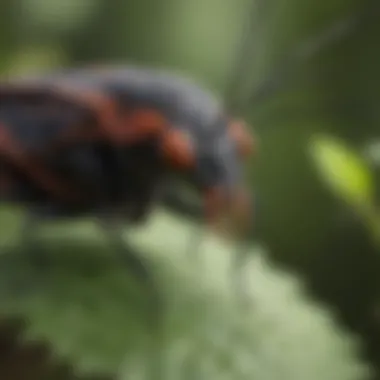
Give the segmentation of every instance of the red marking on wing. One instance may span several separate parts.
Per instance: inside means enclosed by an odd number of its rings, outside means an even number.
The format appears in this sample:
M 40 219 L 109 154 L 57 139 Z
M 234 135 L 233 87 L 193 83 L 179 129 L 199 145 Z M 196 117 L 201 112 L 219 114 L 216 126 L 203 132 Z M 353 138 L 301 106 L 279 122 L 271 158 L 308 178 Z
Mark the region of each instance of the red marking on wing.
M 155 110 L 149 109 L 138 108 L 126 113 L 121 123 L 120 128 L 124 130 L 123 135 L 125 141 L 130 143 L 137 142 L 141 141 L 150 137 L 157 137 L 170 127 L 165 117 Z
M 81 108 L 88 112 L 92 122 L 86 132 L 80 131 L 81 137 L 94 138 L 100 138 L 115 144 L 131 144 L 153 136 L 157 136 L 167 128 L 167 121 L 160 113 L 152 109 L 139 108 L 123 109 L 115 98 L 101 90 L 96 90 L 78 87 L 75 83 L 68 83 L 63 80 L 48 84 L 33 83 L 7 84 L 0 85 L 0 99 L 6 97 L 16 99 L 20 101 L 36 103 L 39 102 L 45 105 L 52 104 L 58 105 L 63 103 Z M 76 133 L 74 131 L 69 134 Z
M 170 166 L 179 169 L 189 169 L 195 166 L 195 161 L 194 148 L 192 142 L 182 131 L 174 129 L 169 129 L 163 136 L 161 146 L 162 153 L 165 158 L 168 162 Z
M 79 201 L 78 195 L 68 186 L 55 178 L 54 174 L 44 168 L 43 164 L 29 154 L 23 151 L 13 139 L 9 136 L 5 125 L 0 124 L 0 156 L 19 169 L 26 175 L 38 184 L 45 190 L 62 200 L 67 201 Z
M 158 112 L 152 109 L 138 108 L 128 109 L 124 110 L 118 103 L 117 100 L 100 91 L 89 91 L 81 89 L 79 90 L 71 86 L 64 85 L 60 85 L 54 88 L 60 96 L 70 101 L 83 106 L 89 110 L 94 114 L 99 126 L 98 132 L 99 136 L 117 145 L 126 144 L 132 144 L 151 137 L 157 136 L 167 128 L 168 124 L 166 119 Z
M 108 96 L 99 91 L 95 91 L 79 88 L 72 84 L 58 81 L 53 84 L 42 84 L 37 82 L 25 83 L 18 83 L 2 84 L 0 87 L 0 99 L 16 100 L 22 103 L 34 105 L 39 104 L 43 106 L 48 110 L 51 105 L 59 106 L 61 104 L 71 105 L 77 108 L 81 108 L 89 112 L 93 119 L 93 127 L 100 127 L 97 132 L 112 139 L 116 140 L 120 134 L 119 127 L 116 121 L 118 117 L 117 106 L 116 102 Z

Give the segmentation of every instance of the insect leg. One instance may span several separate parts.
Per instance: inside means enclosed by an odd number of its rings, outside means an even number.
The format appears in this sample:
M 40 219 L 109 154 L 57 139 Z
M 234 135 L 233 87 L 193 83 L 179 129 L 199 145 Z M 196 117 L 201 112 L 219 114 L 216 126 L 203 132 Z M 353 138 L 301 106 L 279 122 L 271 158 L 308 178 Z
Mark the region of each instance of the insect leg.
M 161 358 L 161 353 L 163 349 L 164 330 L 164 304 L 157 285 L 156 285 L 154 277 L 141 258 L 140 259 L 133 248 L 123 239 L 124 225 L 121 221 L 114 218 L 104 217 L 100 219 L 100 224 L 104 229 L 111 243 L 111 245 L 126 266 L 143 285 L 149 295 L 147 317 L 147 324 L 151 337 L 148 349 L 149 353 L 149 379 L 155 380 L 159 380 L 163 379 L 163 375 L 161 367 L 163 362 Z
M 155 299 L 154 304 L 158 304 L 158 289 L 156 288 L 154 279 L 151 273 L 141 258 L 139 258 L 132 247 L 123 239 L 124 226 L 122 222 L 114 218 L 100 218 L 100 223 L 110 241 L 112 247 L 119 256 L 122 261 L 138 280 L 140 280 L 150 291 L 152 295 Z

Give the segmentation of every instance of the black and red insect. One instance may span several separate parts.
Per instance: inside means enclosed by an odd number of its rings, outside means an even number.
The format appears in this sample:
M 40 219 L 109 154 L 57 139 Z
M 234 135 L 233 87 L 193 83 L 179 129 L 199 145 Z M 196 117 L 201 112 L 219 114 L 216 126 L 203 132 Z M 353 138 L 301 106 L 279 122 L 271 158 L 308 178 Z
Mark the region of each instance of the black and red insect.
M 70 70 L 34 77 L 4 81 L 0 85 L 0 123 L 1 201 L 27 204 L 32 210 L 49 209 L 52 215 L 77 215 L 107 211 L 118 214 L 128 221 L 137 222 L 147 217 L 154 203 L 159 200 L 160 189 L 171 176 L 179 174 L 198 189 L 204 198 L 208 217 L 211 223 L 228 207 L 235 209 L 243 199 L 243 187 L 241 171 L 242 157 L 251 149 L 251 138 L 242 125 L 229 117 L 211 94 L 188 79 L 162 71 L 144 68 L 128 68 Z
M 196 189 L 204 200 L 205 215 L 210 225 L 214 225 L 225 212 L 234 220 L 247 222 L 250 206 L 243 180 L 242 169 L 244 158 L 252 149 L 252 140 L 243 123 L 233 119 L 210 93 L 188 79 L 162 70 L 133 67 L 99 69 L 73 69 L 38 76 L 6 80 L 0 83 L 0 201 L 25 206 L 29 214 L 25 224 L 25 239 L 31 239 L 39 217 L 58 218 L 96 216 L 113 236 L 113 241 L 128 263 L 145 282 L 152 282 L 151 276 L 141 261 L 123 246 L 120 227 L 127 223 L 134 224 L 144 222 L 156 204 L 161 201 L 165 187 L 173 177 L 181 177 Z M 23 244 L 28 247 L 34 246 L 30 241 Z

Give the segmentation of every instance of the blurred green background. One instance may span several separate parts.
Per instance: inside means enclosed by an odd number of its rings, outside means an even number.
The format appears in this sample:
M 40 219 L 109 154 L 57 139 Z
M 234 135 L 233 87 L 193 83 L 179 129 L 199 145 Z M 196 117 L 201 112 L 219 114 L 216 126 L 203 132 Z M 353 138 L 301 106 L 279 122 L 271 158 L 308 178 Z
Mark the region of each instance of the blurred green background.
M 69 378 L 69 367 L 75 378 L 99 378 L 96 374 L 107 373 L 111 378 L 158 379 L 142 372 L 152 361 L 144 350 L 154 345 L 156 361 L 164 367 L 163 379 L 335 379 L 365 379 L 375 375 L 380 362 L 380 214 L 378 206 L 380 161 L 380 114 L 377 100 L 380 94 L 379 1 L 360 0 L 265 0 L 159 0 L 1 0 L 0 5 L 0 67 L 4 77 L 58 67 L 102 63 L 138 63 L 184 70 L 225 97 L 239 99 L 228 87 L 231 82 L 244 103 L 242 114 L 253 126 L 260 139 L 260 157 L 249 164 L 248 173 L 251 188 L 257 198 L 256 230 L 252 236 L 252 265 L 247 268 L 248 288 L 255 305 L 250 312 L 244 312 L 229 293 L 231 282 L 222 268 L 229 266 L 230 254 L 227 248 L 212 241 L 210 247 L 205 243 L 195 259 L 186 254 L 187 237 L 195 227 L 189 218 L 161 211 L 143 231 L 127 232 L 139 253 L 147 259 L 158 279 L 167 304 L 164 340 L 148 339 L 143 320 L 150 304 L 142 288 L 114 263 L 105 258 L 106 246 L 94 242 L 97 234 L 86 224 L 65 235 L 67 229 L 59 229 L 50 248 L 58 247 L 49 273 L 39 273 L 24 263 L 6 258 L 1 266 L 2 311 L 12 322 L 16 316 L 29 323 L 23 330 L 23 342 L 39 341 L 47 345 L 56 361 L 66 361 L 65 370 L 46 370 L 45 379 Z M 1 219 L 1 240 L 7 247 L 16 245 L 18 218 L 15 212 L 3 211 Z M 19 343 L 19 352 L 13 361 L 0 357 L 0 377 L 15 380 L 11 367 L 23 363 L 25 345 Z M 15 292 L 15 280 L 29 283 L 30 292 Z M 30 369 L 17 379 L 42 379 Z M 245 24 L 254 4 L 255 9 L 251 16 L 252 28 L 247 31 Z M 76 251 L 72 264 L 58 261 Z M 235 65 L 244 58 L 245 66 Z

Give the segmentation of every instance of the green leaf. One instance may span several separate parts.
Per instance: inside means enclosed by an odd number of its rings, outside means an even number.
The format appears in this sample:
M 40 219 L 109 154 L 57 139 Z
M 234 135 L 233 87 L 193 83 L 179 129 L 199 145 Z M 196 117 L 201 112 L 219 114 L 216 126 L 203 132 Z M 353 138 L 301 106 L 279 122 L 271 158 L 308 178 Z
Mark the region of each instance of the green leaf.
M 312 140 L 310 146 L 311 155 L 323 179 L 333 192 L 358 210 L 368 210 L 373 207 L 375 190 L 374 179 L 370 169 L 363 158 L 362 158 L 355 152 L 344 144 L 344 142 L 334 137 L 321 135 L 323 136 L 315 136 Z
M 338 325 L 330 312 L 310 299 L 298 279 L 273 267 L 259 247 L 252 247 L 250 256 L 240 278 L 244 285 L 245 293 L 251 304 L 243 308 L 234 291 L 233 270 L 234 248 L 206 235 L 199 250 L 189 253 L 187 245 L 195 226 L 163 213 L 157 213 L 143 229 L 127 231 L 126 235 L 138 254 L 146 260 L 155 275 L 166 305 L 162 340 L 157 341 L 154 348 L 163 370 L 165 380 L 178 380 L 191 378 L 213 380 L 219 379 L 304 380 L 366 380 L 371 368 L 359 358 L 359 342 Z M 51 264 L 41 271 L 4 251 L 0 265 L 0 296 L 2 312 L 11 315 L 22 315 L 29 320 L 29 335 L 24 339 L 45 339 L 51 343 L 58 355 L 70 358 L 75 365 L 77 373 L 95 371 L 119 371 L 120 380 L 132 378 L 146 380 L 152 379 L 144 374 L 152 356 L 147 350 L 147 332 L 145 320 L 149 299 L 146 292 L 139 282 L 134 281 L 130 271 L 116 263 L 112 253 L 91 224 L 79 224 L 46 229 L 43 233 Z M 22 279 L 27 286 L 21 291 L 15 287 Z

